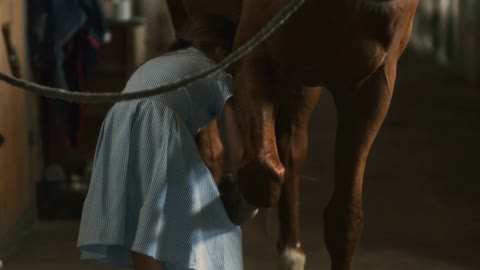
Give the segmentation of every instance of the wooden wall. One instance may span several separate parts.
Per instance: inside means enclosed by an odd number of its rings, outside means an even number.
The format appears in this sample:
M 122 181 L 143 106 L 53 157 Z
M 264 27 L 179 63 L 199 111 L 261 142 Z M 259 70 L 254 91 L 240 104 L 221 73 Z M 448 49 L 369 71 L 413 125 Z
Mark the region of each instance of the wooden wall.
M 15 89 L 0 82 L 0 132 L 6 140 L 0 148 L 0 256 L 4 257 L 6 252 L 18 243 L 22 231 L 28 229 L 33 221 L 34 213 L 34 183 L 33 179 L 39 176 L 41 165 L 40 146 L 35 144 L 35 138 L 36 134 L 33 129 L 38 125 L 37 118 L 38 114 L 37 99 L 21 90 Z M 0 0 L 0 27 L 6 23 L 10 24 L 12 42 L 19 56 L 21 73 L 23 78 L 28 78 L 27 74 L 26 55 L 24 1 L 20 0 Z M 7 56 L 4 37 L 0 34 L 0 70 L 5 73 L 11 72 Z

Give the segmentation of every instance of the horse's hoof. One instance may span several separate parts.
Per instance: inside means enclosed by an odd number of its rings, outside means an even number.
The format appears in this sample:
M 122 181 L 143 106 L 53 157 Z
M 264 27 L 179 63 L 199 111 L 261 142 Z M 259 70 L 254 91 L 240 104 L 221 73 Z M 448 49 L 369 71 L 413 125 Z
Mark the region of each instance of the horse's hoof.
M 231 222 L 236 225 L 241 225 L 246 222 L 254 218 L 258 212 L 258 209 L 248 204 L 242 196 L 239 189 L 238 183 L 234 180 L 232 174 L 223 176 L 219 185 L 219 189 L 221 197 L 221 199 L 227 214 Z
M 282 186 L 284 182 L 284 169 L 281 165 L 277 168 L 256 162 L 252 162 L 241 168 L 238 172 L 238 178 L 240 190 L 247 202 L 259 208 L 268 208 L 277 204 L 280 196 Z
M 282 252 L 281 257 L 280 266 L 280 270 L 304 270 L 305 265 L 306 261 L 306 257 L 304 253 L 300 250 L 291 248 L 287 248 Z

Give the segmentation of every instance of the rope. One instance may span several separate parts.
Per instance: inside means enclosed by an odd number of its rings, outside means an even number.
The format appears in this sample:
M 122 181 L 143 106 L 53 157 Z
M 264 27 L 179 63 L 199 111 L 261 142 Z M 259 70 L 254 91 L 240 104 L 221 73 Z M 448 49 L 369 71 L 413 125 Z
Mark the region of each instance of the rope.
M 38 95 L 42 95 L 50 98 L 63 100 L 71 102 L 84 103 L 113 103 L 128 100 L 138 99 L 156 95 L 175 90 L 179 88 L 187 86 L 200 79 L 209 77 L 217 72 L 226 68 L 243 57 L 274 33 L 276 29 L 284 23 L 303 5 L 306 0 L 294 0 L 285 7 L 251 39 L 228 56 L 219 63 L 213 67 L 172 83 L 154 88 L 142 90 L 137 92 L 123 93 L 111 93 L 72 92 L 67 90 L 56 88 L 52 88 L 12 77 L 0 72 L 0 81 L 4 81 L 9 84 L 15 87 L 20 88 Z

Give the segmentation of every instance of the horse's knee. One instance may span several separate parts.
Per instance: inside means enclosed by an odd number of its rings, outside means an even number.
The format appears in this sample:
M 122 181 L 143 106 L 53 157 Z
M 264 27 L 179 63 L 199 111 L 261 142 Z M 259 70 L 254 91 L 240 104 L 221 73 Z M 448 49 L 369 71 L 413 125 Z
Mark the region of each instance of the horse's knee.
M 253 205 L 260 208 L 266 208 L 271 207 L 277 203 L 280 197 L 282 186 L 284 182 L 284 176 L 285 170 L 282 164 L 278 161 L 276 162 L 272 160 L 253 160 L 240 167 L 238 174 L 239 184 L 242 194 L 247 201 Z

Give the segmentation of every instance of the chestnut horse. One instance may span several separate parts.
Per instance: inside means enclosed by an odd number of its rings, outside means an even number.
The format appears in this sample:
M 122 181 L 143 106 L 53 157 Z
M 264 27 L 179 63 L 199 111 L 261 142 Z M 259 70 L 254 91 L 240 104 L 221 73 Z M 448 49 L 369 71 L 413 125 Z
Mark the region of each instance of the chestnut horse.
M 235 98 L 245 146 L 241 167 L 238 176 L 241 192 L 250 203 L 263 208 L 279 204 L 280 233 L 278 245 L 287 269 L 303 269 L 305 260 L 300 238 L 299 209 L 299 189 L 300 175 L 307 152 L 307 128 L 312 112 L 318 101 L 321 86 L 330 90 L 335 101 L 338 119 L 335 147 L 335 185 L 333 195 L 324 212 L 326 246 L 331 258 L 332 270 L 351 270 L 353 256 L 359 241 L 363 223 L 362 192 L 364 170 L 370 148 L 383 122 L 389 107 L 395 85 L 397 63 L 409 40 L 418 0 L 307 0 L 301 9 L 269 38 L 230 69 L 235 78 Z M 244 44 L 287 4 L 290 0 L 169 0 L 169 6 L 178 35 L 182 35 L 182 31 L 191 17 L 222 16 L 237 26 L 234 48 Z

